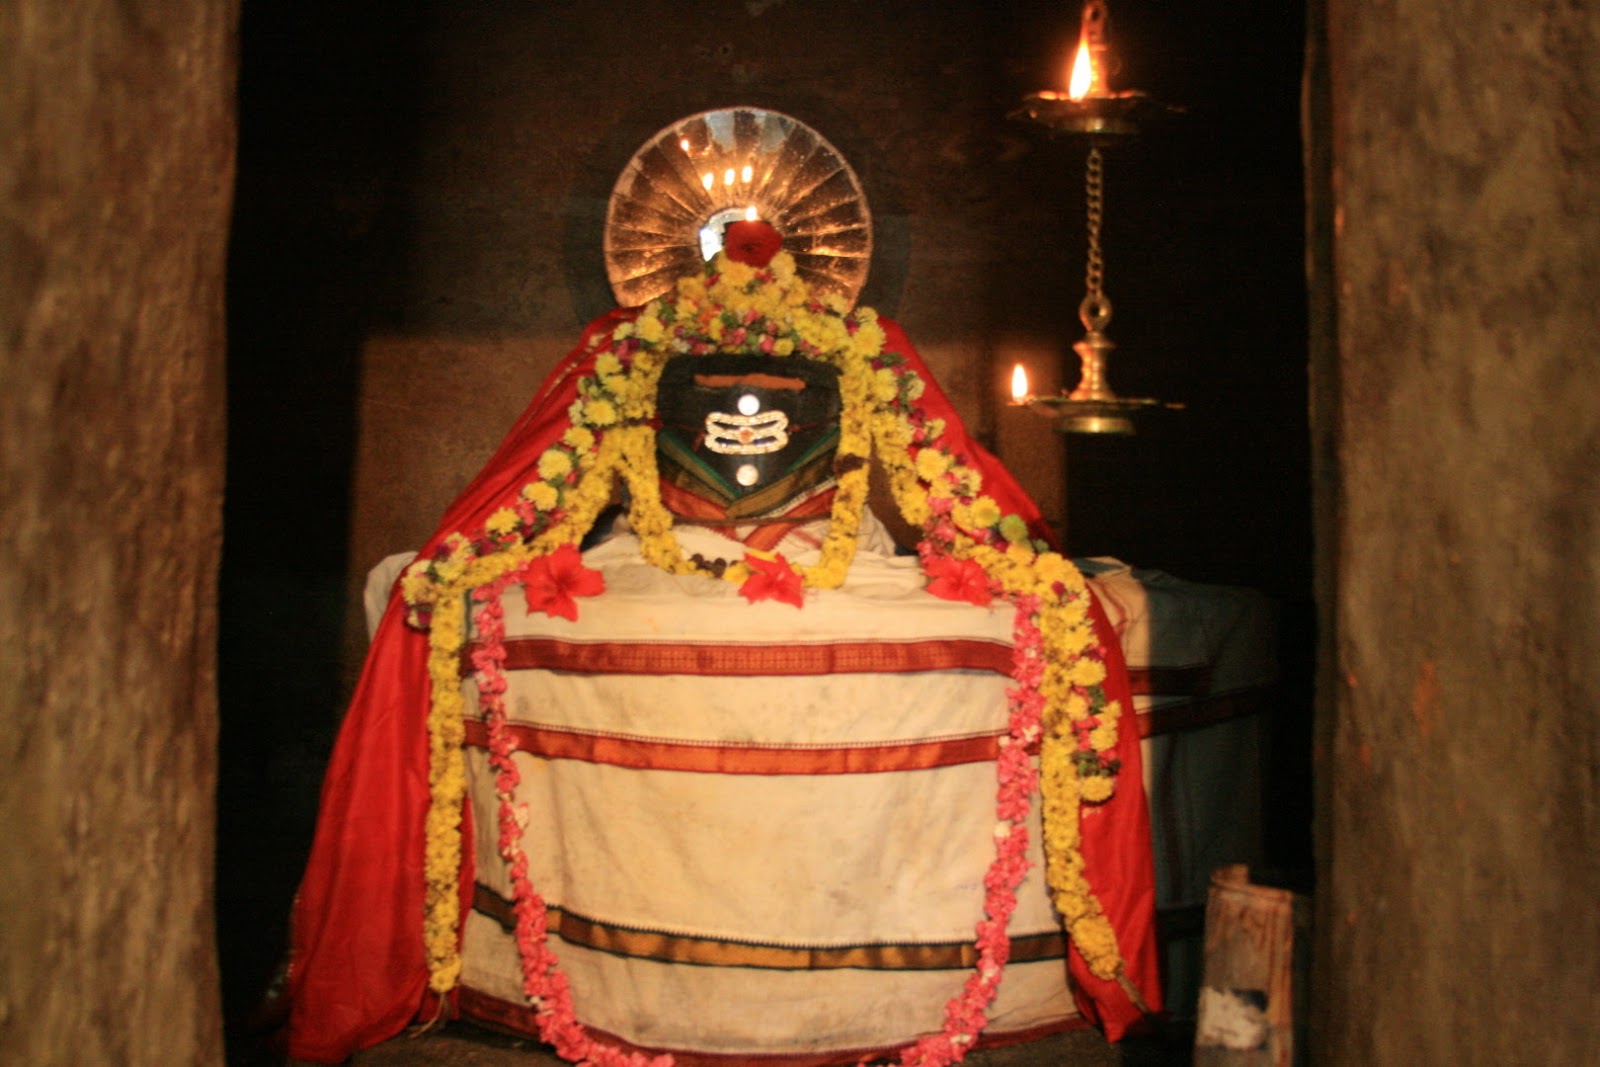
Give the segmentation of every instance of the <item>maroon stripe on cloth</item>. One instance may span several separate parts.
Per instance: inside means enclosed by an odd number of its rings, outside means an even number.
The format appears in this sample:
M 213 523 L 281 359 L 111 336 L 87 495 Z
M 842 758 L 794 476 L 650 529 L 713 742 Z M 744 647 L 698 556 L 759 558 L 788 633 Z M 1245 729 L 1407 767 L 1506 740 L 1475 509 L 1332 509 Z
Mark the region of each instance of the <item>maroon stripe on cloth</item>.
M 639 769 L 750 775 L 814 775 L 901 772 L 994 761 L 998 756 L 998 733 L 849 746 L 784 747 L 669 740 L 508 723 L 506 730 L 517 751 L 545 759 L 562 759 Z M 485 749 L 489 748 L 488 726 L 483 720 L 469 719 L 464 723 L 466 745 Z
M 579 642 L 548 638 L 512 638 L 505 640 L 507 670 L 541 669 L 590 674 L 641 675 L 696 675 L 734 677 L 825 675 L 847 673 L 906 673 L 958 670 L 986 671 L 1009 676 L 1012 671 L 1012 649 L 1010 643 L 972 638 L 948 638 L 902 641 L 836 641 L 821 643 L 745 644 L 721 642 Z M 463 648 L 461 666 L 463 678 L 472 674 L 472 657 L 482 646 L 474 642 Z

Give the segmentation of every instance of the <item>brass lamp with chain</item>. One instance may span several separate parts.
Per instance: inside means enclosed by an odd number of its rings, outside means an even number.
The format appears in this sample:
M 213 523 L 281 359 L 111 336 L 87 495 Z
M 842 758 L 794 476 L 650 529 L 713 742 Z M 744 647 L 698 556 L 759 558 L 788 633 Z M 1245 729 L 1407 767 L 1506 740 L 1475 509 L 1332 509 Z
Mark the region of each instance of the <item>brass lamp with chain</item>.
M 1104 0 L 1088 0 L 1083 7 L 1079 40 L 1068 93 L 1047 90 L 1028 95 L 1017 115 L 1043 124 L 1053 132 L 1084 136 L 1089 144 L 1085 167 L 1087 249 L 1084 296 L 1078 311 L 1086 335 L 1073 346 L 1081 361 L 1081 379 L 1070 393 L 1036 398 L 1029 393 L 1021 365 L 1014 371 L 1012 402 L 1051 417 L 1063 433 L 1134 434 L 1133 415 L 1140 410 L 1182 407 L 1150 398 L 1119 397 L 1110 387 L 1104 365 L 1115 345 L 1104 332 L 1112 317 L 1112 304 L 1104 289 L 1105 265 L 1100 239 L 1104 216 L 1104 162 L 1100 144 L 1109 140 L 1134 135 L 1155 118 L 1178 110 L 1137 91 L 1112 91 L 1106 81 L 1112 65 L 1108 41 L 1109 13 Z

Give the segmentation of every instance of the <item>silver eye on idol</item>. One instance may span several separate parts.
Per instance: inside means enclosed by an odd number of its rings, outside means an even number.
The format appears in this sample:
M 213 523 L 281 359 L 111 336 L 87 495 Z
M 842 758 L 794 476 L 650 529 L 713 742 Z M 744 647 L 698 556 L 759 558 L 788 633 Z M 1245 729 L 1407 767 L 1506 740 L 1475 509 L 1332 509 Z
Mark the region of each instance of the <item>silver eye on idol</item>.
M 735 475 L 736 480 L 741 486 L 748 487 L 753 485 L 759 480 L 760 474 L 758 468 L 753 464 L 745 463 L 738 468 Z
M 752 416 L 758 413 L 761 408 L 760 398 L 748 393 L 741 396 L 736 404 L 740 414 L 746 416 Z

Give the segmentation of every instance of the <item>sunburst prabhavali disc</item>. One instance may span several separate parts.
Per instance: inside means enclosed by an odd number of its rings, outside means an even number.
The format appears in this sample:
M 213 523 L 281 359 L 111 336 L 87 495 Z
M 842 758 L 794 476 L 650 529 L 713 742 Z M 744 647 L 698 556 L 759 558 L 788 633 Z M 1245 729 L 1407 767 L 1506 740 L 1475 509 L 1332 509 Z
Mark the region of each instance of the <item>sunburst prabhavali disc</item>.
M 793 255 L 797 269 L 818 295 L 837 295 L 853 306 L 867 278 L 873 242 L 870 212 L 859 180 L 839 152 L 811 127 L 783 113 L 750 107 L 699 112 L 665 127 L 642 146 L 623 169 L 610 198 L 604 237 L 604 253 L 609 281 L 620 306 L 638 306 L 669 292 L 680 277 L 698 270 L 721 246 L 722 232 L 730 222 L 753 216 L 769 222 L 783 235 L 783 249 Z

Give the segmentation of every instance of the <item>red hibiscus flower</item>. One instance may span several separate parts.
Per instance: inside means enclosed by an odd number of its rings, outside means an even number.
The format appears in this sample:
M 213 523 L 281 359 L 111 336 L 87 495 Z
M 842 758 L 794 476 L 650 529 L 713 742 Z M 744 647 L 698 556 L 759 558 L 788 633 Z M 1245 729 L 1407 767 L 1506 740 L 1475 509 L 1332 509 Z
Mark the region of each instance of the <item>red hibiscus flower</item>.
M 528 564 L 523 581 L 528 612 L 539 612 L 576 621 L 578 613 L 575 597 L 595 596 L 605 591 L 605 581 L 601 572 L 584 566 L 580 552 L 574 545 L 566 545 L 545 556 L 537 558 Z
M 758 268 L 766 266 L 781 248 L 782 236 L 773 226 L 762 220 L 739 220 L 728 225 L 724 233 L 724 250 L 730 259 Z
M 769 559 L 749 553 L 744 561 L 753 573 L 740 587 L 739 593 L 752 603 L 769 599 L 790 604 L 798 608 L 803 606 L 802 578 L 781 553 Z
M 980 564 L 972 560 L 962 560 L 951 557 L 938 557 L 927 562 L 924 569 L 930 580 L 926 587 L 927 591 L 944 599 L 964 601 L 980 606 L 987 606 L 992 600 L 992 594 L 987 576 Z

